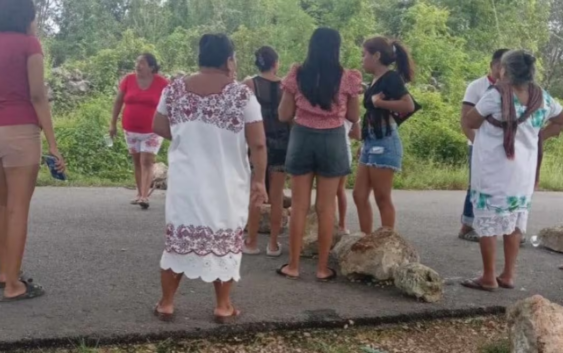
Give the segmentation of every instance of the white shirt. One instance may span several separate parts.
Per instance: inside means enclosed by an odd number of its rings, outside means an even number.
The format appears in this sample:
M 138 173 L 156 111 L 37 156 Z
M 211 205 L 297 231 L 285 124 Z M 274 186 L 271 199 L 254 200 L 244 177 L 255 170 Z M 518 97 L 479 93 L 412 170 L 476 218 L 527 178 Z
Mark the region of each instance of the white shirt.
M 463 100 L 463 105 L 468 105 L 474 108 L 488 90 L 494 83 L 490 80 L 488 76 L 484 76 L 470 83 L 467 88 Z M 471 141 L 468 140 L 468 144 L 472 145 Z
M 351 141 L 349 135 L 351 130 L 353 126 L 353 123 L 347 120 L 345 120 L 344 123 L 346 133 L 346 137 L 347 145 L 350 146 L 351 146 Z

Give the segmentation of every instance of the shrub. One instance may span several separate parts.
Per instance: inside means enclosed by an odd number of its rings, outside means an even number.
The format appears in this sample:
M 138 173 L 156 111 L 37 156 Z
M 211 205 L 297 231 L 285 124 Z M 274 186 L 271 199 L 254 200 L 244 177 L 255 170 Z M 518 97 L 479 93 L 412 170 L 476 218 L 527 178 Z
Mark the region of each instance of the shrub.
M 111 118 L 112 102 L 110 98 L 93 98 L 81 105 L 70 114 L 55 119 L 55 128 L 59 147 L 67 163 L 70 177 L 74 174 L 79 174 L 80 176 L 95 177 L 112 181 L 124 180 L 132 177 L 132 169 L 123 135 L 119 132 L 112 148 L 106 147 L 103 136 L 108 133 L 109 122 Z

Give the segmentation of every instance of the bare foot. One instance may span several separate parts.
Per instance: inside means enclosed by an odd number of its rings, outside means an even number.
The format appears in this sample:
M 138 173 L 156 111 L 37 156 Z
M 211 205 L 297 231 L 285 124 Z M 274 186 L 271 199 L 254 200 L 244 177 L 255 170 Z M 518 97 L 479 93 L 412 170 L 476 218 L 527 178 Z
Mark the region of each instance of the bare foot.
M 161 299 L 157 305 L 156 310 L 158 313 L 172 315 L 174 312 L 174 306 L 173 304 L 167 305 L 163 305 Z
M 281 267 L 276 271 L 280 276 L 283 276 L 291 279 L 295 279 L 299 278 L 299 270 L 297 269 L 291 269 L 289 265 L 285 265 Z
M 514 287 L 514 280 L 511 278 L 510 278 L 503 274 L 501 274 L 498 278 L 497 276 L 497 281 L 498 285 L 502 288 L 509 289 L 513 289 Z
M 26 293 L 27 289 L 26 285 L 23 282 L 19 281 L 15 288 L 8 288 L 8 286 L 7 285 L 4 289 L 4 297 L 7 298 L 14 298 Z

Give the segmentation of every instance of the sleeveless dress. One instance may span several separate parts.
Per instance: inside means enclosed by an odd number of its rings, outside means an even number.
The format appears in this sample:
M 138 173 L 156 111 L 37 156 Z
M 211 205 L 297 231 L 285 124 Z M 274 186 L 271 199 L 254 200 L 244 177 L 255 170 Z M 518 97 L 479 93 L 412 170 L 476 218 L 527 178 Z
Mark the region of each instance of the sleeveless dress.
M 471 198 L 474 208 L 475 217 L 473 227 L 479 236 L 495 236 L 510 235 L 518 228 L 522 233 L 526 232 L 528 217 L 535 185 L 536 171 L 538 160 L 538 143 L 540 130 L 545 126 L 549 119 L 556 117 L 562 112 L 562 107 L 544 90 L 543 95 L 543 107 L 538 110 L 526 121 L 518 126 L 515 138 L 515 156 L 512 161 L 507 158 L 503 143 L 504 134 L 503 130 L 485 121 L 477 131 L 473 147 L 471 174 Z M 476 106 L 477 111 L 484 117 L 491 115 L 494 119 L 501 120 L 501 96 L 497 90 L 491 89 L 483 96 Z M 517 117 L 522 116 L 527 108 L 515 98 L 515 108 Z
M 268 80 L 259 76 L 253 78 L 256 95 L 261 108 L 266 137 L 268 160 L 268 170 L 275 172 L 285 172 L 285 163 L 291 128 L 291 125 L 280 121 L 278 117 L 278 109 L 282 94 L 281 85 L 281 81 L 276 82 Z
M 255 96 L 247 86 L 237 83 L 232 83 L 224 87 L 221 93 L 202 97 L 187 90 L 183 79 L 176 79 L 163 92 L 158 111 L 169 118 L 172 139 L 168 154 L 169 162 L 168 187 L 166 203 L 166 242 L 160 265 L 162 269 L 184 274 L 191 279 L 201 278 L 205 282 L 240 280 L 240 267 L 242 255 L 243 230 L 247 222 L 249 204 L 251 176 L 244 125 L 262 121 L 260 106 Z

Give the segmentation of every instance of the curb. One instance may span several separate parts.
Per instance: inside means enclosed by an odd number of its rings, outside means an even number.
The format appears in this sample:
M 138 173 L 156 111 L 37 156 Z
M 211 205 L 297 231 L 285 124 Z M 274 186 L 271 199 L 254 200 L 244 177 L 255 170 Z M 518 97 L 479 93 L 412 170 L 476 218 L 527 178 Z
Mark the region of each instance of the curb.
M 355 327 L 377 326 L 395 324 L 400 324 L 426 320 L 455 319 L 479 316 L 490 316 L 504 314 L 507 308 L 500 306 L 490 306 L 467 309 L 426 311 L 417 313 L 365 318 L 345 318 L 336 317 L 326 320 L 321 319 L 297 322 L 275 322 L 253 323 L 219 327 L 207 330 L 177 331 L 163 332 L 152 334 L 131 334 L 119 336 L 79 336 L 48 339 L 28 339 L 10 342 L 0 342 L 0 352 L 8 352 L 17 350 L 67 348 L 80 343 L 90 346 L 128 345 L 145 344 L 149 342 L 163 341 L 169 339 L 181 340 L 213 338 L 213 340 L 224 340 L 237 335 L 245 335 L 276 331 L 281 332 L 308 329 L 333 329 L 342 328 L 352 320 Z

